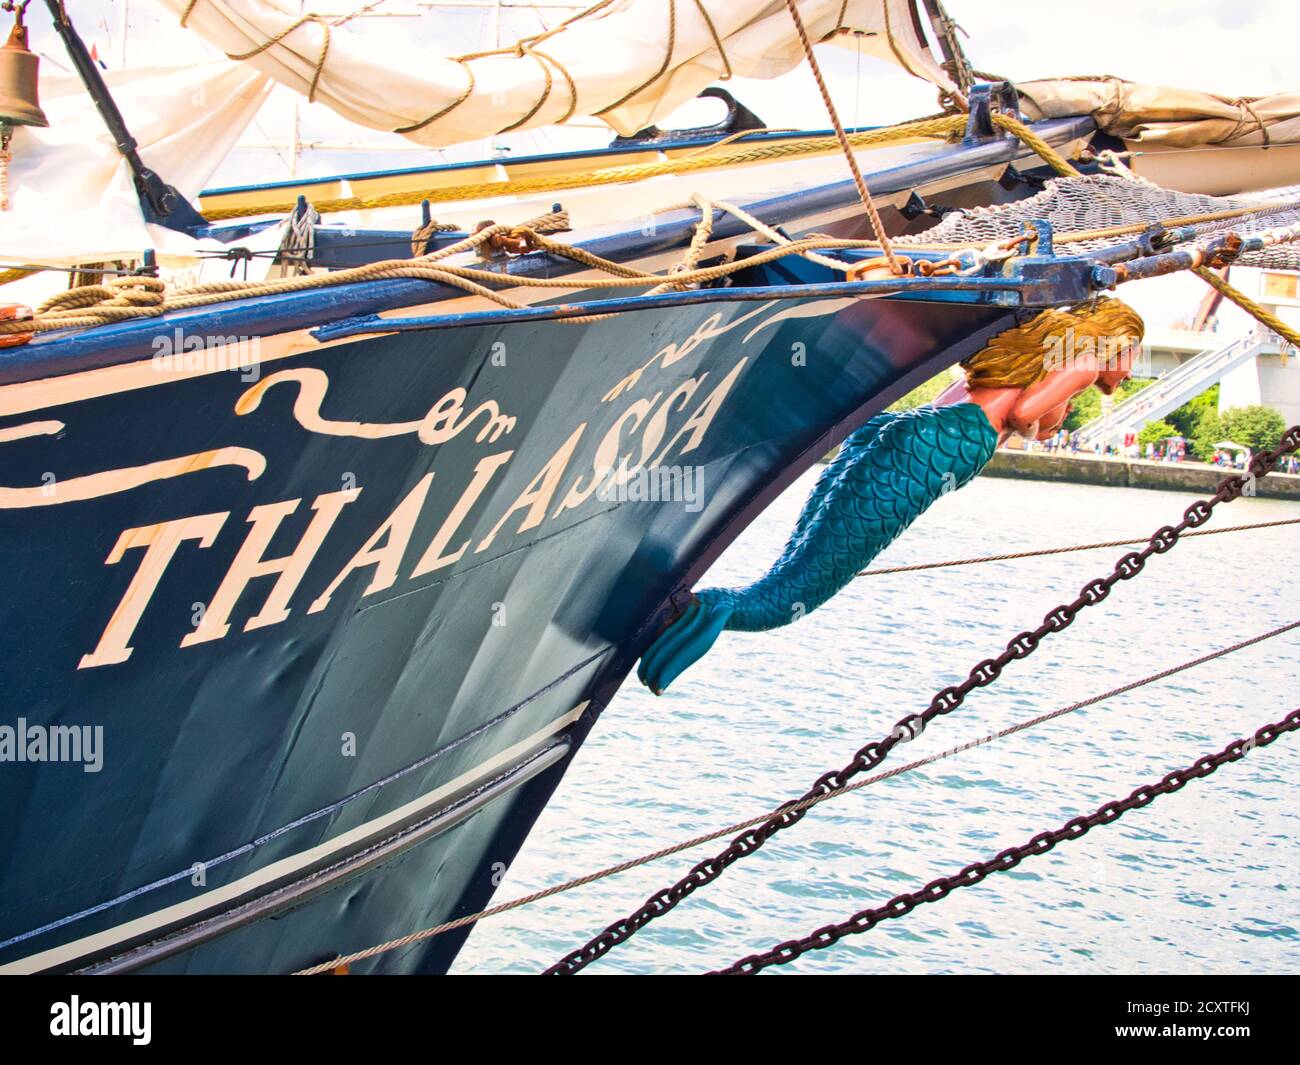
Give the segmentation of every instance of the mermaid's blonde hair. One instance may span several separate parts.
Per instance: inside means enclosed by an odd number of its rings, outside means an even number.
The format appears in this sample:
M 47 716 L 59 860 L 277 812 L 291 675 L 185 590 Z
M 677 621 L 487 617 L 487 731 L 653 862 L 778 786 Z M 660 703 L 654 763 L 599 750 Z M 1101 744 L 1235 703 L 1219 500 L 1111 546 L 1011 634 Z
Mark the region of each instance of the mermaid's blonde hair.
M 994 337 L 981 351 L 962 361 L 961 365 L 966 372 L 968 388 L 1027 388 L 1047 375 L 1046 357 L 1051 349 L 1060 349 L 1060 339 L 1069 334 L 1093 339 L 1108 338 L 1116 340 L 1130 338 L 1136 343 L 1144 337 L 1144 323 L 1136 311 L 1118 299 L 1108 298 L 1073 308 L 1045 310 L 1026 324 L 1008 329 Z

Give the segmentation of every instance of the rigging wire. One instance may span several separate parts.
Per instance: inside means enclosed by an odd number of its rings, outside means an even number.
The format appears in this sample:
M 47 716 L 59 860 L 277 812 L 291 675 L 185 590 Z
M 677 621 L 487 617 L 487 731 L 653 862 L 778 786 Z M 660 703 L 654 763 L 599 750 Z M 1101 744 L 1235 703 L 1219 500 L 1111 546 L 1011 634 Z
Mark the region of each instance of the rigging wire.
M 841 149 L 847 163 L 860 198 L 866 211 L 873 235 L 880 244 L 881 250 L 891 273 L 897 276 L 904 274 L 904 269 L 890 242 L 880 215 L 859 167 L 851 145 L 843 127 L 806 30 L 794 0 L 784 0 L 795 27 L 810 68 L 813 74 Z
M 1130 539 L 1108 541 L 962 559 L 878 568 L 860 571 L 857 576 L 875 576 L 959 566 L 1024 559 L 1106 548 L 1113 548 L 1145 543 L 1146 537 L 1135 537 Z M 1294 518 L 1239 525 L 1207 530 L 1190 530 L 1184 533 L 1184 537 L 1203 536 L 1255 530 L 1300 524 L 1300 518 Z
M 590 874 L 569 880 L 414 933 L 298 971 L 293 975 L 314 975 L 401 948 L 592 883 L 729 836 L 766 822 L 777 812 L 771 811 L 763 814 L 604 868 Z M 821 803 L 1016 734 L 1264 642 L 1300 628 L 1300 619 L 1289 623 L 1066 706 L 1017 723 L 977 739 L 895 767 L 802 801 L 792 809 L 806 810 Z
M 1021 845 L 1005 848 L 990 859 L 973 862 L 956 873 L 936 878 L 919 890 L 896 895 L 886 903 L 859 911 L 842 922 L 825 925 L 805 937 L 786 941 L 758 954 L 752 954 L 708 975 L 752 975 L 770 966 L 785 964 L 807 952 L 832 946 L 845 936 L 865 933 L 884 921 L 905 916 L 924 903 L 940 901 L 956 889 L 977 885 L 993 873 L 1012 870 L 1029 857 L 1045 854 L 1063 842 L 1078 839 L 1095 827 L 1112 824 L 1128 812 L 1147 806 L 1156 798 L 1179 790 L 1189 783 L 1211 775 L 1222 765 L 1242 759 L 1255 748 L 1271 744 L 1282 735 L 1300 730 L 1300 707 L 1290 711 L 1281 721 L 1263 725 L 1247 738 L 1236 738 L 1218 752 L 1201 756 L 1189 766 L 1172 771 L 1159 780 L 1139 786 L 1122 799 L 1109 801 L 1090 814 L 1076 816 L 1056 829 L 1039 833 Z
M 855 66 L 854 131 L 861 129 L 861 61 L 862 57 L 861 46 L 862 36 L 860 32 L 854 34 L 856 59 Z
M 371 2 L 365 4 L 349 13 L 342 16 L 332 21 L 331 26 L 336 27 L 344 25 L 352 20 L 366 15 L 373 10 L 387 2 L 387 0 L 371 0 Z

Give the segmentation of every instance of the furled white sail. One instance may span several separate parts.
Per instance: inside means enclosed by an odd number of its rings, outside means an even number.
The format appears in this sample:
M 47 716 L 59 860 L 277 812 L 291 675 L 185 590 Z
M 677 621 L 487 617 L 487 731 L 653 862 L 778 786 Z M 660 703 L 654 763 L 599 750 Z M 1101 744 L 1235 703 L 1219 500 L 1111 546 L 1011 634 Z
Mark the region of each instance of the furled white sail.
M 1189 148 L 1207 146 L 1243 147 L 1300 143 L 1300 93 L 1293 92 L 1264 97 L 1228 97 L 1192 90 L 1137 84 L 1117 78 L 1073 79 L 1026 82 L 1017 86 L 1025 112 L 1033 119 L 1092 114 L 1105 132 L 1144 147 Z
M 771 79 L 798 66 L 804 54 L 784 0 L 602 0 L 579 16 L 505 51 L 458 58 L 414 53 L 399 56 L 368 42 L 359 21 L 333 25 L 327 17 L 302 14 L 297 0 L 160 0 L 191 29 L 216 46 L 363 127 L 398 132 L 423 145 L 442 146 L 498 133 L 560 123 L 576 115 L 597 115 L 619 133 L 628 136 L 661 118 L 727 74 Z M 811 40 L 841 42 L 897 64 L 913 74 L 950 90 L 953 84 L 929 51 L 910 0 L 798 0 L 798 7 Z
M 1293 184 L 1300 150 L 1300 92 L 1282 93 L 1266 97 L 1229 97 L 1163 86 L 1137 84 L 1113 77 L 1046 80 L 1018 84 L 1022 109 L 1032 120 L 1090 114 L 1104 132 L 1122 139 L 1130 153 L 1127 163 L 1138 176 L 1179 191 L 1220 196 Z
M 43 64 L 40 85 L 41 102 L 50 121 L 49 128 L 22 126 L 14 130 L 9 178 L 11 207 L 0 213 L 0 256 L 6 264 L 68 264 L 119 259 L 138 259 L 143 249 L 155 248 L 162 259 L 193 256 L 196 243 L 184 235 L 144 221 L 129 169 L 79 78 Z M 190 199 L 196 197 L 264 103 L 271 82 L 262 73 L 224 60 L 188 67 L 157 67 L 106 73 L 105 78 L 138 144 L 142 160 Z M 12 296 L 16 288 L 4 290 L 6 300 Z

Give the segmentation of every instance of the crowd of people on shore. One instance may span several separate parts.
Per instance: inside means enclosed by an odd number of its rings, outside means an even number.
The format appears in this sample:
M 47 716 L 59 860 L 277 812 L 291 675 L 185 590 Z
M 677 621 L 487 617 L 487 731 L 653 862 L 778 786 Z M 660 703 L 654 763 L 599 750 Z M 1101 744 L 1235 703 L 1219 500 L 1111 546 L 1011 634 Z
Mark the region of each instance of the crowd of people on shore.
M 1181 437 L 1173 437 L 1160 441 L 1149 441 L 1142 445 L 1130 433 L 1121 444 L 1084 443 L 1077 432 L 1061 429 L 1045 440 L 1034 440 L 1025 443 L 1025 451 L 1120 460 L 1141 460 L 1165 463 L 1179 463 L 1196 460 L 1188 451 L 1187 441 Z M 1207 463 L 1220 468 L 1242 470 L 1248 466 L 1252 456 L 1248 449 L 1217 448 Z M 1300 456 L 1292 455 L 1280 461 L 1278 472 L 1300 474 Z
M 1099 441 L 1089 445 L 1082 441 L 1079 433 L 1061 429 L 1045 440 L 1034 440 L 1026 443 L 1025 450 L 1076 456 L 1090 456 L 1100 458 L 1131 459 L 1144 458 L 1161 461 L 1182 461 L 1182 456 L 1166 458 L 1165 448 L 1156 449 L 1149 445 L 1144 453 L 1134 439 L 1127 438 L 1122 446 L 1112 444 L 1102 445 Z

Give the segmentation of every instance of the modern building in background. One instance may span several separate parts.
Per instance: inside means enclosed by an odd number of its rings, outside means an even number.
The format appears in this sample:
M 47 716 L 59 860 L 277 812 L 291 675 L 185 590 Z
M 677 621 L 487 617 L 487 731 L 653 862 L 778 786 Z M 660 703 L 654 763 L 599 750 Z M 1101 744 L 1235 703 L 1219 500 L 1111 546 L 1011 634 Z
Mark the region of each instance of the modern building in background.
M 1105 404 L 1101 416 L 1080 429 L 1081 444 L 1117 444 L 1149 423 L 1161 419 L 1217 383 L 1220 387 L 1219 411 L 1262 404 L 1279 412 L 1288 425 L 1300 420 L 1300 353 L 1232 304 L 1211 294 L 1184 327 L 1148 329 L 1139 375 L 1157 378 L 1156 383 L 1123 401 Z M 1288 324 L 1300 326 L 1300 272 L 1237 268 L 1231 271 L 1232 284 Z

